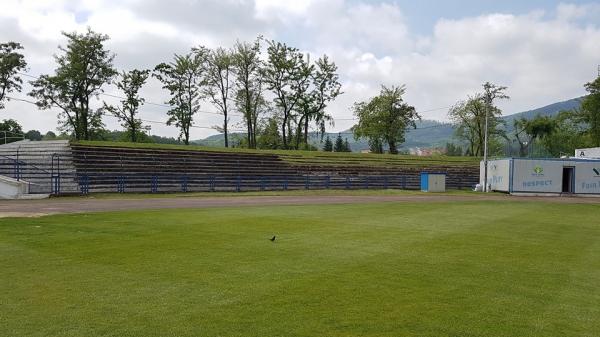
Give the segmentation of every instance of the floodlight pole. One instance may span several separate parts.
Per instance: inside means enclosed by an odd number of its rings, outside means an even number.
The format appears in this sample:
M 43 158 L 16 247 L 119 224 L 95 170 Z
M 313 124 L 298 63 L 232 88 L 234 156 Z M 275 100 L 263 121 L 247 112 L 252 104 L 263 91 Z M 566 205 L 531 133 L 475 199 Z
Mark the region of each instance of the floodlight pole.
M 484 140 L 484 192 L 489 192 L 488 189 L 488 134 L 488 126 L 489 104 L 489 100 L 486 96 L 485 118 Z

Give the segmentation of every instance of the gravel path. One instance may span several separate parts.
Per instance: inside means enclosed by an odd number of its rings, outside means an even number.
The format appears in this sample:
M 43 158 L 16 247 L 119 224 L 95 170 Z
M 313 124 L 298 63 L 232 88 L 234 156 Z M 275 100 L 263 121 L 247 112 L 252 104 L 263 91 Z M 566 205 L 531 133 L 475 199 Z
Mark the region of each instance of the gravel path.
M 541 201 L 551 203 L 571 203 L 600 204 L 600 198 L 583 198 L 571 197 L 567 198 L 549 197 L 520 197 L 494 194 L 490 195 L 458 195 L 433 194 L 429 195 L 411 195 L 401 196 L 397 195 L 367 196 L 320 196 L 316 195 L 298 196 L 246 196 L 224 197 L 175 197 L 135 199 L 54 198 L 42 200 L 0 200 L 0 217 L 13 217 L 20 216 L 29 217 L 55 214 L 131 210 L 156 209 L 195 208 L 286 205 L 327 204 L 339 204 L 393 202 L 449 202 L 472 201 Z

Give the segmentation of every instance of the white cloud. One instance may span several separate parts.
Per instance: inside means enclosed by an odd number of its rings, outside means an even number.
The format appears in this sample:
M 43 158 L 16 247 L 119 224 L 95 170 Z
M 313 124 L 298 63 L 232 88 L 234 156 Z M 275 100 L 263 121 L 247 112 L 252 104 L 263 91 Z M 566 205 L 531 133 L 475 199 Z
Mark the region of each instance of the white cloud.
M 46 73 L 54 68 L 52 57 L 58 44 L 65 44 L 60 31 L 84 30 L 87 26 L 111 36 L 108 46 L 117 56 L 115 63 L 120 69 L 149 68 L 160 62 L 169 60 L 173 53 L 183 53 L 196 44 L 229 46 L 237 39 L 250 40 L 260 33 L 284 41 L 316 56 L 326 53 L 339 65 L 344 94 L 330 108 L 335 117 L 349 117 L 351 104 L 376 94 L 381 84 L 407 84 L 407 101 L 422 110 L 448 106 L 480 89 L 481 83 L 489 81 L 508 86 L 512 100 L 501 104 L 508 114 L 585 94 L 582 85 L 594 76 L 600 50 L 600 29 L 593 20 L 600 17 L 600 5 L 561 4 L 553 10 L 537 10 L 524 15 L 498 13 L 458 19 L 439 19 L 430 35 L 412 32 L 400 5 L 390 2 L 329 0 L 291 1 L 257 0 L 180 0 L 167 2 L 155 0 L 102 1 L 98 0 L 70 1 L 28 1 L 4 0 L 0 18 L 0 41 L 15 40 L 23 43 L 32 74 Z M 28 104 L 12 102 L 0 114 L 0 118 L 16 118 L 24 123 L 26 129 L 54 129 L 56 112 L 38 111 Z M 149 101 L 162 103 L 167 96 L 153 80 L 143 91 Z M 146 105 L 142 118 L 165 121 L 165 109 Z M 220 123 L 218 116 L 203 114 L 197 117 L 200 125 L 209 126 Z M 153 132 L 176 137 L 175 127 L 153 126 Z M 426 118 L 445 119 L 446 111 L 442 109 L 425 113 Z M 336 131 L 351 126 L 352 121 L 337 121 Z M 213 132 L 195 129 L 192 138 L 203 137 Z M 106 120 L 110 127 L 118 128 L 117 122 Z M 202 109 L 213 110 L 206 102 Z

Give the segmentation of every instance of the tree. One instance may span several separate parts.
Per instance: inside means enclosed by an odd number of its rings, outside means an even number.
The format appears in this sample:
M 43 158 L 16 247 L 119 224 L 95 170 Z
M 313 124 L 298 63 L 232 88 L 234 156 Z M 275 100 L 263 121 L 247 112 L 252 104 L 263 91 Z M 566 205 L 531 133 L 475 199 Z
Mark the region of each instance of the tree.
M 462 153 L 462 149 L 459 145 L 455 145 L 454 143 L 447 143 L 446 146 L 446 155 L 449 156 L 462 156 L 463 152 Z
M 43 137 L 42 139 L 45 140 L 53 140 L 57 139 L 57 135 L 52 131 L 48 131 Z
M 542 139 L 554 133 L 557 128 L 557 123 L 555 119 L 547 116 L 536 116 L 534 119 L 528 120 L 524 118 L 514 120 L 515 137 L 519 145 L 519 153 L 522 158 L 530 152 L 529 150 L 533 143 L 537 139 Z
M 347 138 L 345 138 L 344 141 L 344 151 L 342 152 L 352 152 L 352 151 Z
M 334 144 L 333 152 L 345 152 L 345 149 L 343 140 L 340 133 L 338 133 L 338 135 Z
M 585 133 L 589 135 L 593 147 L 600 147 L 600 76 L 592 82 L 585 84 L 585 89 L 590 93 L 582 101 L 581 108 L 575 116 L 577 117 L 578 121 L 585 123 L 587 126 Z
M 324 143 L 323 148 L 322 150 L 325 152 L 332 152 L 333 150 L 333 144 L 329 136 L 330 135 L 327 135 Z
M 5 144 L 21 140 L 23 139 L 23 132 L 22 127 L 16 120 L 12 119 L 5 119 L 0 124 L 0 140 L 1 144 Z
M 90 100 L 103 92 L 102 86 L 109 83 L 116 73 L 112 64 L 114 57 L 105 47 L 104 43 L 110 38 L 106 35 L 98 34 L 89 29 L 85 34 L 71 33 L 62 33 L 68 40 L 66 47 L 58 47 L 62 54 L 55 57 L 58 66 L 55 70 L 54 75 L 43 75 L 31 83 L 34 89 L 28 94 L 37 99 L 37 106 L 42 109 L 58 108 L 62 111 L 59 115 L 63 130 L 72 131 L 76 140 L 92 139 L 96 129 L 102 128 L 101 110 L 94 110 L 90 108 Z
M 228 130 L 229 114 L 229 107 L 230 93 L 232 88 L 233 60 L 233 56 L 231 52 L 222 48 L 218 48 L 209 52 L 207 58 L 206 81 L 206 87 L 205 94 L 209 97 L 212 104 L 223 114 L 224 118 L 223 124 L 219 131 L 223 132 L 224 136 L 225 147 L 229 147 Z
M 43 137 L 39 130 L 30 130 L 29 131 L 25 133 L 25 138 L 30 140 L 33 141 L 41 141 Z
M 303 135 L 303 140 L 304 144 L 308 144 L 308 135 L 309 123 L 314 121 L 322 136 L 325 132 L 326 123 L 333 125 L 333 119 L 325 110 L 328 104 L 342 94 L 336 65 L 328 59 L 327 54 L 316 61 L 316 66 L 311 66 L 310 71 L 310 86 L 299 101 L 297 109 L 300 115 L 296 141 L 296 147 L 298 147 L 300 140 L 300 136 Z
M 173 107 L 166 114 L 170 117 L 167 121 L 167 125 L 174 125 L 179 128 L 180 132 L 179 139 L 183 139 L 185 145 L 189 145 L 190 132 L 190 128 L 193 124 L 195 114 L 199 111 L 204 83 L 204 75 L 205 69 L 204 64 L 206 57 L 206 49 L 197 49 L 185 55 L 174 55 L 174 61 L 167 63 L 162 63 L 156 66 L 153 76 L 157 78 L 163 85 L 163 88 L 169 91 L 171 98 L 167 103 Z
M 542 144 L 547 151 L 554 157 L 559 157 L 565 155 L 572 155 L 577 148 L 583 148 L 592 147 L 592 142 L 589 135 L 586 131 L 586 127 L 578 119 L 579 111 L 562 111 L 553 119 L 556 126 L 555 130 L 553 132 L 542 139 Z
M 142 121 L 137 117 L 140 106 L 144 105 L 145 99 L 139 96 L 139 91 L 149 77 L 150 71 L 148 70 L 139 70 L 135 69 L 128 72 L 122 72 L 120 76 L 120 81 L 115 83 L 118 89 L 119 89 L 125 94 L 125 98 L 121 102 L 121 106 L 117 107 L 105 104 L 104 102 L 104 109 L 118 118 L 122 125 L 126 130 L 129 138 L 131 142 L 136 142 L 142 129 Z
M 416 128 L 416 121 L 421 118 L 413 107 L 404 102 L 402 96 L 405 92 L 405 86 L 393 86 L 389 88 L 383 85 L 379 95 L 366 102 L 355 103 L 353 109 L 360 122 L 352 128 L 356 140 L 362 137 L 369 139 L 369 143 L 373 152 L 378 153 L 382 152 L 382 143 L 387 143 L 390 153 L 394 154 L 398 153 L 397 146 L 405 141 L 405 133 L 407 128 L 411 127 Z
M 485 112 L 484 127 L 484 155 L 485 153 L 486 145 L 489 145 L 490 134 L 489 129 L 489 123 L 490 115 L 493 116 L 494 112 L 498 112 L 498 115 L 501 115 L 501 110 L 494 105 L 495 100 L 500 99 L 511 99 L 505 92 L 507 89 L 507 87 L 501 86 L 496 85 L 489 82 L 483 84 L 484 91 L 482 96 L 486 107 Z M 503 138 L 507 138 L 504 132 L 499 133 Z M 487 128 L 487 134 L 485 131 Z
M 259 136 L 257 139 L 257 147 L 260 149 L 281 149 L 283 145 L 281 136 L 279 133 L 279 122 L 276 117 L 273 116 L 266 121 L 263 126 L 259 131 Z
M 293 113 L 308 88 L 310 77 L 313 67 L 306 62 L 297 48 L 290 47 L 283 43 L 270 41 L 267 50 L 268 60 L 263 70 L 263 77 L 268 89 L 272 91 L 275 96 L 274 102 L 281 112 L 282 120 L 281 126 L 283 143 L 284 148 L 289 148 L 289 141 L 291 137 L 291 122 L 294 117 Z
M 261 75 L 262 62 L 260 59 L 260 37 L 253 43 L 237 42 L 234 47 L 232 57 L 232 68 L 235 75 L 235 103 L 237 110 L 243 113 L 247 130 L 246 135 L 249 148 L 257 148 L 257 137 L 259 114 L 262 109 L 265 105 L 265 101 L 263 95 L 263 81 Z
M 23 55 L 18 51 L 24 49 L 19 43 L 11 42 L 0 43 L 0 109 L 4 109 L 4 102 L 9 100 L 6 95 L 14 91 L 19 92 L 21 91 L 22 79 L 18 74 L 26 69 L 27 64 Z
M 501 110 L 495 107 L 488 108 L 484 94 L 477 94 L 470 97 L 465 101 L 460 101 L 451 108 L 448 114 L 450 119 L 455 126 L 455 133 L 458 139 L 468 142 L 467 154 L 471 156 L 483 156 L 484 151 L 485 131 L 485 117 L 488 110 L 488 132 L 491 139 L 499 137 L 504 137 L 504 131 L 499 127 L 504 123 L 500 118 L 501 114 Z

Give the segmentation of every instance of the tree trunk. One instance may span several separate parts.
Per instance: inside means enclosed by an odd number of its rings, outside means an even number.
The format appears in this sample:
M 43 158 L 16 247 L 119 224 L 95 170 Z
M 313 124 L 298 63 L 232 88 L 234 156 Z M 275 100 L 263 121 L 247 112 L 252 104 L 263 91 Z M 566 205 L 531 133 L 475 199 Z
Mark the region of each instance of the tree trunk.
M 308 131 L 309 119 L 307 115 L 304 121 L 304 143 L 307 144 L 308 144 Z
M 287 136 L 286 129 L 287 121 L 287 117 L 285 114 L 282 123 L 282 135 L 283 145 L 284 149 L 288 149 L 287 142 Z
M 253 148 L 252 145 L 252 125 L 250 117 L 247 117 L 246 121 L 247 125 L 247 139 L 248 147 L 252 149 Z
M 302 137 L 302 122 L 304 118 L 304 115 L 300 120 L 297 126 L 296 135 L 296 149 L 299 149 L 300 141 Z
M 224 137 L 225 147 L 227 148 L 229 147 L 228 136 L 228 131 L 227 126 L 228 128 L 227 117 L 227 111 L 225 111 L 224 114 L 224 125 L 223 123 Z
M 137 131 L 135 127 L 135 120 L 134 123 L 131 124 L 131 141 L 135 143 L 137 141 L 137 137 L 136 133 Z
M 396 146 L 396 142 L 394 141 L 388 141 L 389 149 L 390 154 L 398 154 L 398 151 Z
M 252 138 L 252 143 L 253 149 L 257 148 L 257 114 L 258 113 L 254 112 L 252 120 L 252 135 L 251 140 Z

